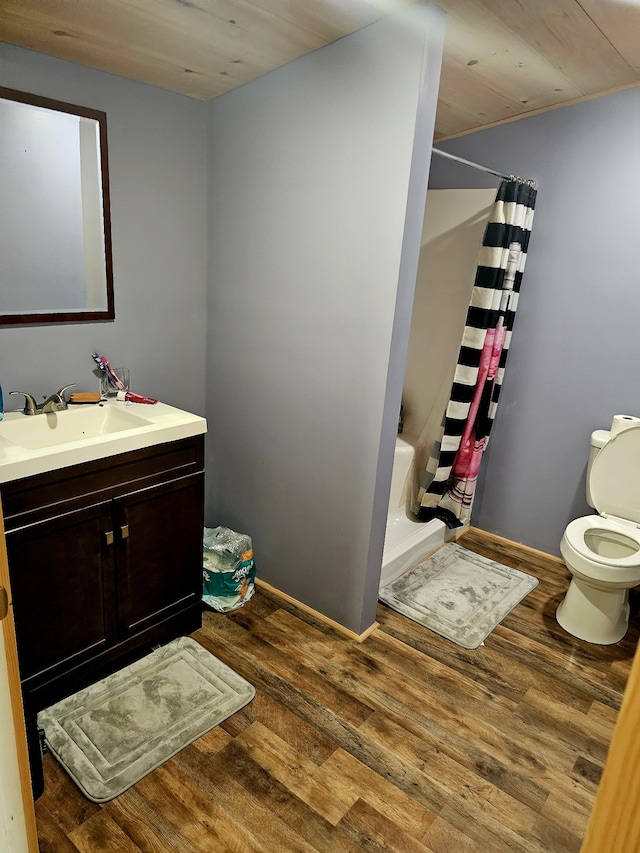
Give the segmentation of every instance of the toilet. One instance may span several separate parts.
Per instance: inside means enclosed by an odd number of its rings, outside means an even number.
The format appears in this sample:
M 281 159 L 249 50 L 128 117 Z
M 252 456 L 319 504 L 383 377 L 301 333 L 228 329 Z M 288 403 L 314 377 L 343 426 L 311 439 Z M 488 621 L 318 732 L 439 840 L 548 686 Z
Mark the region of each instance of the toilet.
M 596 509 L 598 514 L 581 517 L 569 523 L 562 538 L 560 551 L 572 577 L 567 594 L 557 609 L 556 618 L 561 627 L 569 633 L 590 643 L 606 645 L 618 642 L 627 633 L 629 617 L 628 590 L 640 584 L 640 426 L 634 425 L 615 435 L 603 430 L 592 432 L 587 479 L 587 502 Z

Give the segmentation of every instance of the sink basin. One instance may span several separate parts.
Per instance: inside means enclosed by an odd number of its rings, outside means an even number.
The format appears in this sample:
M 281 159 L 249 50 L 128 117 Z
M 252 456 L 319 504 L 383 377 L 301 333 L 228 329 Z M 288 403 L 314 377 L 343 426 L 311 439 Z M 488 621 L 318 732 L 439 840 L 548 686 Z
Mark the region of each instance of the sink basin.
M 107 405 L 88 405 L 74 407 L 62 412 L 35 416 L 23 416 L 20 420 L 0 421 L 0 436 L 24 448 L 34 450 L 53 447 L 62 444 L 90 439 L 127 430 L 148 426 L 151 421 L 124 408 L 117 408 Z
M 103 403 L 72 406 L 67 410 L 57 413 L 26 416 L 21 412 L 8 412 L 0 423 L 0 484 L 42 473 L 136 450 L 161 443 L 175 441 L 206 432 L 206 421 L 201 417 L 160 402 L 154 405 L 132 404 L 114 400 L 110 400 Z

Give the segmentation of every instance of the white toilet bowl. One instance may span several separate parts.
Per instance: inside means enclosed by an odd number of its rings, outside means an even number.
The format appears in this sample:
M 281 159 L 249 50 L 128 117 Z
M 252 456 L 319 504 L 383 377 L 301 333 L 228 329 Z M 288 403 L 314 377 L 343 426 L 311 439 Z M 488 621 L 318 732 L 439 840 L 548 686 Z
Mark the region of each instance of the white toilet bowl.
M 640 584 L 640 443 L 640 427 L 633 427 L 609 439 L 591 456 L 587 478 L 588 493 L 599 514 L 579 518 L 568 524 L 561 542 L 561 553 L 572 576 L 568 592 L 556 612 L 557 622 L 570 634 L 592 643 L 606 645 L 618 642 L 627 633 L 629 618 L 628 590 Z
M 561 554 L 573 576 L 567 593 L 556 614 L 557 621 L 566 631 L 579 638 L 597 644 L 605 645 L 619 642 L 627 632 L 629 615 L 628 590 L 640 583 L 640 530 L 627 524 L 627 530 L 621 523 L 596 516 L 586 516 L 569 523 L 561 543 Z

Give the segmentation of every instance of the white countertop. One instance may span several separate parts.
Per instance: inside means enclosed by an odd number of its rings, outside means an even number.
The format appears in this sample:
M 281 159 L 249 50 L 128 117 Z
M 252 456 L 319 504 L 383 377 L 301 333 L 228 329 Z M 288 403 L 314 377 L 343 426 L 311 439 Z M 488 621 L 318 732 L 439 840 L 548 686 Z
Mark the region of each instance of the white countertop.
M 0 423 L 0 484 L 30 476 L 164 443 L 206 433 L 207 426 L 204 418 L 159 402 L 152 405 L 109 400 L 99 404 L 70 405 L 68 409 L 58 413 L 26 416 L 21 412 L 8 412 Z

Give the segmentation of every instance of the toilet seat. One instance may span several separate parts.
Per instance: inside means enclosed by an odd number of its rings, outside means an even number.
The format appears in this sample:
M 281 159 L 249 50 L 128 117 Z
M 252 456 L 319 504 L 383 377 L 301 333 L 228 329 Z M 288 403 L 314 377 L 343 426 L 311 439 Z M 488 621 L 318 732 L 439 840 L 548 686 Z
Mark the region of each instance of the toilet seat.
M 617 519 L 640 524 L 640 427 L 632 427 L 612 437 L 600 450 L 593 462 L 589 476 L 589 488 L 595 508 L 600 515 L 606 518 L 612 516 Z
M 595 580 L 624 583 L 637 577 L 640 565 L 640 530 L 635 523 L 619 519 L 603 518 L 597 514 L 578 518 L 569 523 L 565 531 L 561 545 L 561 551 L 567 563 L 587 577 Z M 625 557 L 607 557 L 597 553 L 588 546 L 585 536 L 600 530 L 620 535 L 635 544 L 637 551 Z
M 571 521 L 565 531 L 560 550 L 568 562 L 585 576 L 599 581 L 620 583 L 637 577 L 640 559 L 640 427 L 633 427 L 614 436 L 602 448 L 593 462 L 589 476 L 589 487 L 598 515 L 585 516 Z M 634 551 L 626 556 L 605 556 L 591 548 L 586 538 L 592 533 L 595 543 L 599 539 L 606 544 L 606 533 L 611 533 L 611 538 L 614 542 L 616 537 L 624 537 L 626 547 L 635 547 Z M 598 538 L 597 531 L 603 531 L 603 536 Z

